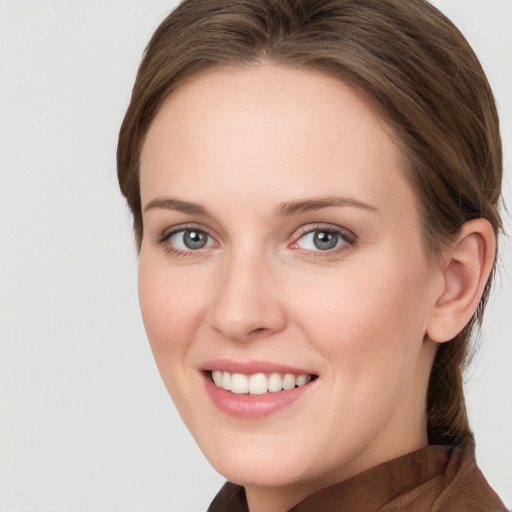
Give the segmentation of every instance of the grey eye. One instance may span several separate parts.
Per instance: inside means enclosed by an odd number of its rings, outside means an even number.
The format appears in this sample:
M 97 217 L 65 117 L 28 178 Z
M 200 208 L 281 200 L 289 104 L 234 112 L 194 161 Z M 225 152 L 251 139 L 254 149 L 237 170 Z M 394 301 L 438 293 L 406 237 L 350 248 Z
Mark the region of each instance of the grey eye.
M 346 241 L 341 234 L 333 230 L 314 230 L 305 234 L 298 240 L 296 244 L 299 248 L 311 251 L 326 251 L 337 248 L 346 243 Z
M 169 237 L 169 241 L 177 250 L 197 250 L 208 247 L 213 246 L 213 241 L 209 235 L 204 231 L 193 229 L 187 229 L 176 232 Z
M 337 246 L 339 236 L 337 233 L 326 231 L 316 231 L 314 233 L 313 242 L 316 248 L 320 250 L 327 250 L 332 249 Z

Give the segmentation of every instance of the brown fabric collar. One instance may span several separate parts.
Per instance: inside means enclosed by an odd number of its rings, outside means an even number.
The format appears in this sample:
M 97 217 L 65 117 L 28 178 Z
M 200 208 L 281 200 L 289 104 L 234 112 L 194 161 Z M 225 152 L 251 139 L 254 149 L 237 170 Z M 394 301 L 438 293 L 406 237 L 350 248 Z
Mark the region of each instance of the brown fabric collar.
M 467 442 L 457 447 L 433 445 L 379 465 L 340 483 L 333 485 L 315 493 L 291 508 L 289 512 L 440 512 L 506 512 L 506 508 L 488 484 L 475 463 L 473 442 L 470 438 Z M 220 491 L 210 506 L 207 512 L 249 512 L 243 487 L 228 482 Z

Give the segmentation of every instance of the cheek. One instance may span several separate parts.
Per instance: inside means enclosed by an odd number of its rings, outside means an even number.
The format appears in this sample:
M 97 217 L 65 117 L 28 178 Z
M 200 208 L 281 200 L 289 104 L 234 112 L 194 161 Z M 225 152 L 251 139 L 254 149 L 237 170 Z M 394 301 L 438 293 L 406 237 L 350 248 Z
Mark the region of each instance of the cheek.
M 183 272 L 170 270 L 165 264 L 160 261 L 145 257 L 141 250 L 138 284 L 140 307 L 148 339 L 161 377 L 176 406 L 186 423 L 190 422 L 194 415 L 192 404 L 196 403 L 193 394 L 194 387 L 187 384 L 194 375 L 190 362 L 190 355 L 201 321 L 204 316 L 204 308 L 200 305 L 207 303 L 204 286 L 197 285 L 202 281 L 188 275 L 184 277 Z
M 163 373 L 164 366 L 176 366 L 181 364 L 194 337 L 199 320 L 203 315 L 202 302 L 202 286 L 195 285 L 196 280 L 192 277 L 185 279 L 180 272 L 172 272 L 159 262 L 152 261 L 141 252 L 138 282 L 140 307 L 147 335 L 158 366 Z
M 340 270 L 339 275 L 316 280 L 304 288 L 311 291 L 307 298 L 296 303 L 299 321 L 325 357 L 350 361 L 351 369 L 356 369 L 358 361 L 364 360 L 366 364 L 374 362 L 376 369 L 382 368 L 382 359 L 390 360 L 392 365 L 398 364 L 398 360 L 416 357 L 425 333 L 428 307 L 426 293 L 427 270 L 421 265 L 407 265 L 406 261 L 399 262 L 391 258 L 379 262 Z

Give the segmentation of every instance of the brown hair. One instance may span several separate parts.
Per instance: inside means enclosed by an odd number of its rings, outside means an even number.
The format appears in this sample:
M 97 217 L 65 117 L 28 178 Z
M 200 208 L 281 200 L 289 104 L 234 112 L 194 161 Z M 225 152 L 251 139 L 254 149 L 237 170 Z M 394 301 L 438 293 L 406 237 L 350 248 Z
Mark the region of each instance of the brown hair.
M 479 61 L 461 33 L 443 14 L 424 0 L 186 0 L 163 21 L 149 42 L 137 75 L 130 104 L 121 128 L 117 156 L 119 184 L 133 214 L 137 244 L 140 248 L 143 232 L 139 184 L 139 163 L 141 148 L 150 125 L 162 104 L 177 87 L 191 77 L 217 66 L 243 66 L 263 60 L 324 72 L 351 85 L 366 96 L 394 129 L 407 163 L 408 177 L 418 197 L 427 249 L 433 256 L 456 235 L 466 221 L 477 218 L 487 218 L 497 234 L 501 227 L 498 205 L 501 190 L 502 158 L 498 118 L 492 92 Z M 427 399 L 428 434 L 431 443 L 456 443 L 470 433 L 465 405 L 462 376 L 475 323 L 481 321 L 491 282 L 490 278 L 479 306 L 470 323 L 452 341 L 440 345 L 432 368 Z

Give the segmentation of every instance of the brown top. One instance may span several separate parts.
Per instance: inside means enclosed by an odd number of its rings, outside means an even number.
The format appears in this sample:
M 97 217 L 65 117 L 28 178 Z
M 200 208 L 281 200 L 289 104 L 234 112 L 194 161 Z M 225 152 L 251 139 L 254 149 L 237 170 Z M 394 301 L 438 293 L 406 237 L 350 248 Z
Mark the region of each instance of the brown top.
M 315 493 L 291 508 L 289 512 L 506 512 L 506 508 L 489 485 L 476 465 L 473 441 L 469 442 L 457 447 L 433 445 L 379 465 L 342 482 L 328 487 Z M 210 505 L 208 512 L 249 512 L 243 487 L 227 482 Z

